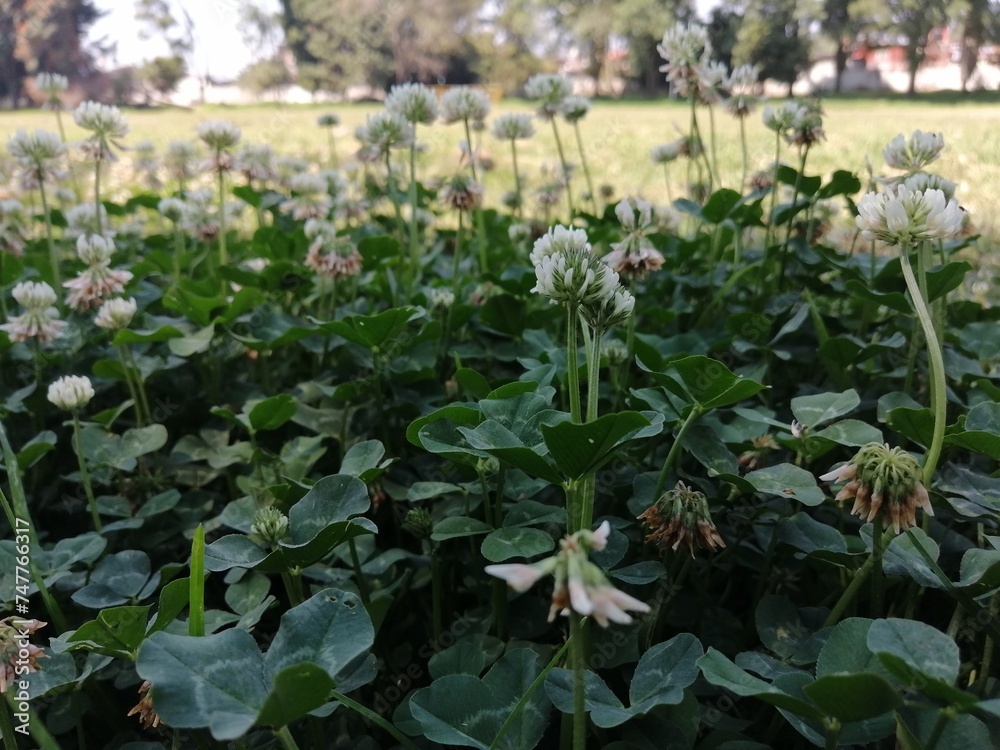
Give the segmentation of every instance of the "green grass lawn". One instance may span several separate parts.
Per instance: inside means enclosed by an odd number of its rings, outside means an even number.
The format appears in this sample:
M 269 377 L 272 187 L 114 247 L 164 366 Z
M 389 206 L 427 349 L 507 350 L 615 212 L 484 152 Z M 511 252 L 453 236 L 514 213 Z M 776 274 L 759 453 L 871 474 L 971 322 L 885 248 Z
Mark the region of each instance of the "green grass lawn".
M 895 134 L 919 129 L 944 132 L 947 146 L 943 155 L 930 169 L 959 183 L 958 197 L 984 231 L 997 228 L 994 206 L 1000 183 L 1000 103 L 981 100 L 909 101 L 894 99 L 847 98 L 826 101 L 825 128 L 828 140 L 811 150 L 807 171 L 827 173 L 839 168 L 857 172 L 864 178 L 865 158 L 870 158 L 878 175 L 883 169 L 881 149 Z M 343 122 L 336 130 L 338 149 L 344 161 L 356 147 L 353 131 L 378 105 L 302 106 L 262 106 L 137 110 L 126 112 L 131 129 L 130 142 L 148 139 L 161 146 L 174 139 L 194 138 L 196 125 L 207 119 L 228 119 L 242 128 L 245 140 L 270 143 L 276 151 L 327 163 L 326 133 L 316 125 L 316 117 L 326 111 L 338 112 Z M 598 102 L 580 127 L 595 183 L 612 185 L 616 195 L 639 194 L 657 202 L 666 200 L 663 170 L 649 162 L 649 150 L 656 144 L 676 138 L 688 128 L 689 111 L 685 103 L 666 101 L 635 102 Z M 420 167 L 423 177 L 445 176 L 458 167 L 458 142 L 465 138 L 460 125 L 421 127 L 418 136 L 429 146 Z M 543 183 L 542 168 L 554 169 L 557 159 L 551 125 L 538 120 L 536 138 L 519 144 L 519 161 L 528 189 Z M 723 185 L 735 187 L 740 175 L 741 155 L 738 123 L 723 110 L 715 113 L 717 155 Z M 495 140 L 487 130 L 482 141 L 496 161 L 496 170 L 486 179 L 488 200 L 493 202 L 513 185 L 509 145 Z M 773 134 L 763 128 L 758 111 L 746 121 L 751 171 L 766 167 L 773 158 Z M 0 136 L 22 128 L 56 129 L 54 115 L 46 111 L 0 112 Z M 575 139 L 569 125 L 558 123 L 569 160 L 578 162 Z M 496 106 L 494 112 L 530 111 L 532 103 L 511 99 Z M 685 165 L 679 162 L 671 168 L 676 198 L 685 180 Z M 81 138 L 83 133 L 64 115 L 69 140 Z M 704 133 L 709 129 L 708 111 L 701 107 L 699 115 Z M 793 163 L 796 155 L 784 148 L 782 157 Z M 583 174 L 579 175 L 574 189 L 583 190 Z M 119 167 L 119 178 L 127 178 L 127 169 Z

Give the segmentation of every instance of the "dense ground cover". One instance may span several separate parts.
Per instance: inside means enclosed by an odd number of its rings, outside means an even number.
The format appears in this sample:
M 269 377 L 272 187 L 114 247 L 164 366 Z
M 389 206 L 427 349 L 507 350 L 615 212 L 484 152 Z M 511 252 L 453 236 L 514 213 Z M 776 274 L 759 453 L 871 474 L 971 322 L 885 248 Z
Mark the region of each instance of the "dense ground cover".
M 501 114 L 469 91 L 433 104 L 420 89 L 398 95 L 394 112 L 344 108 L 338 138 L 343 169 L 331 172 L 325 132 L 307 110 L 226 110 L 243 131 L 195 113 L 127 113 L 83 107 L 69 176 L 59 138 L 15 133 L 9 146 L 25 212 L 1 203 L 3 506 L 12 531 L 0 544 L 0 596 L 23 616 L 0 625 L 4 663 L 0 730 L 9 749 L 23 725 L 38 747 L 346 747 L 609 748 L 994 747 L 1000 740 L 994 648 L 1000 603 L 998 331 L 989 278 L 976 275 L 978 214 L 965 217 L 947 192 L 971 209 L 998 167 L 989 106 L 943 111 L 907 104 L 831 103 L 824 114 L 792 102 L 746 119 L 750 158 L 744 166 L 738 125 L 716 106 L 716 149 L 703 105 L 605 105 L 585 114 L 580 132 L 595 182 L 615 189 L 588 197 L 582 167 L 565 187 L 551 121 L 571 162 L 578 156 L 560 80 L 538 81 L 536 136 L 516 140 L 526 199 L 519 203 L 508 143 L 488 135 Z M 201 155 L 169 168 L 147 154 L 120 151 L 142 138 L 195 138 Z M 448 167 L 458 140 L 483 118 L 495 165 L 482 192 L 483 161 Z M 661 153 L 677 192 L 665 207 L 664 168 L 648 158 L 676 119 L 684 132 Z M 350 124 L 373 113 L 360 134 L 367 164 L 347 169 Z M 4 122 L 55 127 L 52 112 L 8 115 Z M 264 140 L 301 164 L 241 148 Z M 417 159 L 407 118 L 432 151 Z M 527 134 L 527 119 L 506 121 L 506 134 Z M 945 137 L 899 127 L 904 120 Z M 23 657 L 15 628 L 30 636 Z

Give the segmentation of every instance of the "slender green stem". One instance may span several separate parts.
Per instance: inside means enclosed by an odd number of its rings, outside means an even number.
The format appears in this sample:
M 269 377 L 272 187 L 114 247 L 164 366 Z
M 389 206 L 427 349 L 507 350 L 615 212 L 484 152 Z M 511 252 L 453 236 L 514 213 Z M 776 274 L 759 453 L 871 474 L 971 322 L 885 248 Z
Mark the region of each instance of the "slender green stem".
M 418 195 L 418 186 L 416 178 L 416 156 L 417 144 L 415 134 L 417 125 L 414 125 L 414 137 L 411 143 L 409 157 L 410 177 L 409 192 L 410 214 L 410 286 L 412 291 L 416 290 L 419 279 L 418 217 L 417 213 Z
M 795 211 L 795 205 L 797 201 L 801 187 L 801 182 L 804 171 L 809 150 L 808 146 L 803 146 L 801 150 L 799 169 L 796 175 L 791 206 L 784 241 L 779 251 L 780 255 L 779 273 L 775 278 L 775 289 L 780 291 L 784 277 L 787 262 L 788 248 L 794 223 Z
M 741 180 L 739 190 L 741 195 L 746 188 L 746 183 L 748 171 L 748 151 L 746 135 L 745 117 L 739 117 L 740 128 L 740 132 L 742 159 L 742 165 Z
M 567 199 L 567 203 L 569 212 L 569 221 L 572 225 L 573 217 L 575 211 L 573 201 L 570 175 L 556 121 L 554 116 L 551 120 L 553 131 L 562 170 Z
M 574 121 L 574 130 L 583 169 L 590 194 L 592 207 L 593 207 L 595 216 L 599 216 L 600 212 L 598 207 L 597 198 L 586 157 L 578 121 Z
M 404 734 L 381 716 L 365 706 L 334 690 L 330 692 L 330 697 L 339 702 L 347 708 L 359 714 L 379 727 L 389 734 L 408 750 L 417 750 L 417 746 Z
M 954 716 L 954 711 L 950 708 L 941 709 L 937 722 L 935 724 L 926 746 L 926 750 L 935 750 L 941 737 L 949 722 Z
M 500 746 L 500 742 L 536 691 L 544 682 L 550 672 L 563 657 L 573 641 L 571 636 L 555 654 L 546 666 L 530 685 L 501 726 L 496 736 L 489 746 L 489 750 L 495 750 Z
M 180 282 L 181 272 L 181 259 L 185 251 L 185 240 L 183 231 L 178 223 L 174 223 L 174 256 L 173 258 L 174 286 Z
M 203 637 L 205 633 L 205 532 L 203 524 L 199 524 L 195 531 L 192 543 L 189 584 L 189 636 Z
M 901 266 L 914 309 L 922 328 L 928 351 L 930 371 L 931 404 L 934 415 L 934 423 L 931 444 L 926 453 L 923 469 L 923 483 L 926 488 L 930 486 L 942 450 L 946 421 L 946 387 L 943 357 L 940 344 L 926 303 L 920 292 L 919 286 L 908 258 L 908 248 L 904 246 L 901 250 Z
M 339 161 L 336 147 L 334 130 L 332 126 L 327 128 L 328 136 L 328 140 L 329 156 L 331 167 L 335 169 L 339 167 Z
M 702 415 L 702 408 L 697 404 L 693 404 L 668 453 L 658 478 L 654 495 L 654 499 L 659 498 L 662 494 L 665 488 L 668 475 L 675 462 L 680 456 L 685 436 L 693 424 Z
M 780 164 L 781 133 L 776 131 L 775 140 L 775 157 L 772 178 L 770 208 L 768 215 L 767 227 L 765 233 L 765 241 L 764 245 L 765 253 L 770 245 L 773 234 L 777 195 L 779 187 L 778 182 L 778 171 Z
M 219 198 L 219 245 L 218 264 L 220 268 L 228 264 L 227 237 L 226 216 L 224 174 L 223 170 L 217 170 L 217 179 Z
M 575 612 L 571 611 L 569 616 L 570 622 L 570 639 L 572 643 L 573 699 L 573 739 L 572 746 L 573 750 L 586 750 L 586 725 L 587 721 L 585 703 L 585 644 L 582 636 L 583 630 L 583 618 Z
M 590 345 L 586 352 L 588 368 L 587 385 L 587 400 L 586 421 L 589 422 L 597 419 L 600 384 L 600 366 L 601 348 L 604 331 L 600 329 L 594 329 Z
M 824 627 L 831 627 L 839 622 L 847 607 L 853 600 L 855 596 L 865 583 L 873 571 L 876 563 L 874 551 L 856 572 L 849 585 L 843 592 L 824 622 Z M 894 530 L 888 529 L 882 535 L 881 544 L 884 545 L 894 534 Z M 873 538 L 873 551 L 875 542 Z
M 77 455 L 81 478 L 94 527 L 97 532 L 101 532 L 102 526 L 95 497 L 93 492 L 84 454 L 81 433 L 81 427 L 78 412 L 73 410 L 73 430 L 74 448 Z
M 883 567 L 884 545 L 884 520 L 881 515 L 877 515 L 873 522 L 872 537 L 872 558 L 873 562 L 872 577 L 872 591 L 871 618 L 876 619 L 883 617 L 884 603 L 884 588 L 885 584 Z
M 101 160 L 99 155 L 95 162 L 95 181 L 94 186 L 95 220 L 98 232 L 97 233 L 103 235 L 103 220 L 101 212 L 102 207 L 101 198 L 100 180 L 101 170 Z
M 476 205 L 473 210 L 473 216 L 476 232 L 478 253 L 480 261 L 480 270 L 484 275 L 488 270 L 488 263 L 484 219 L 481 206 Z M 470 169 L 473 179 L 478 182 L 478 173 L 476 165 L 477 155 L 472 139 L 469 122 L 466 118 L 463 122 L 469 154 L 469 161 Z
M 578 350 L 578 321 L 577 306 L 570 304 L 567 308 L 567 384 L 572 422 L 580 423 L 582 419 L 579 379 Z
M 442 600 L 443 592 L 443 586 L 441 561 L 432 541 L 430 543 L 431 547 L 430 551 L 432 579 L 432 631 L 436 651 L 440 646 L 441 639 L 443 632 Z M 494 597 L 497 591 L 494 587 Z
M 363 572 L 358 553 L 355 539 L 353 537 L 348 541 L 352 565 L 354 571 L 359 592 L 363 604 L 367 606 L 370 601 L 369 589 L 366 577 Z
M 280 574 L 292 607 L 303 603 L 304 597 L 300 577 L 288 571 L 284 571 Z
M 385 162 L 387 174 L 387 187 L 393 204 L 398 236 L 402 243 L 406 235 L 395 181 L 391 164 L 391 153 L 388 149 L 385 154 Z
M 986 633 L 979 673 L 976 682 L 974 686 L 974 690 L 980 697 L 984 696 L 990 674 L 995 648 L 995 641 L 991 634 Z M 1000 597 L 995 593 L 991 598 L 989 606 L 989 612 L 991 619 L 995 620 L 1000 609 Z
M 61 746 L 48 729 L 45 724 L 33 710 L 29 707 L 28 712 L 28 729 L 31 736 L 36 741 L 38 750 L 61 750 Z M 9 690 L 3 695 L 9 708 L 14 709 L 15 691 Z
M 515 183 L 515 192 L 517 200 L 516 209 L 516 215 L 520 218 L 523 214 L 523 208 L 522 203 L 523 199 L 522 190 L 522 184 L 518 165 L 516 143 L 516 139 L 511 139 L 512 160 Z
M 711 163 L 714 174 L 719 181 L 721 188 L 721 174 L 719 170 L 717 154 L 716 133 L 714 114 L 714 108 L 709 104 L 707 107 L 709 115 L 710 127 L 710 137 L 711 159 Z
M 39 180 L 39 190 L 46 231 L 46 238 L 49 257 L 55 287 L 58 289 L 62 286 L 58 254 L 53 236 L 51 219 L 44 182 Z
M 274 730 L 274 734 L 281 744 L 284 750 L 300 750 L 289 730 L 287 726 L 283 726 Z
M 6 750 L 18 750 L 17 742 L 14 736 L 15 732 L 11 718 L 11 713 L 8 707 L 7 701 L 0 701 L 0 732 L 2 733 L 3 745 Z
M 668 202 L 673 205 L 672 189 L 670 177 L 669 162 L 664 162 L 663 166 L 665 186 L 667 192 Z
M 143 406 L 143 401 L 133 379 L 133 367 L 131 359 L 128 352 L 127 345 L 123 344 L 118 344 L 115 348 L 117 349 L 122 366 L 124 378 L 136 411 L 136 421 L 139 427 L 145 426 L 146 422 Z

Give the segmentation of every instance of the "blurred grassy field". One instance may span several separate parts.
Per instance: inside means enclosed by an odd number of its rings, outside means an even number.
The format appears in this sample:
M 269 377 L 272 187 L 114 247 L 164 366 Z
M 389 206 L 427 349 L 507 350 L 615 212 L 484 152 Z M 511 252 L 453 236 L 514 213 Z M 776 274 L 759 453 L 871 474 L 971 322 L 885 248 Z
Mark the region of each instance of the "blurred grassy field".
M 864 98 L 829 100 L 824 103 L 827 140 L 812 150 L 807 170 L 814 173 L 845 169 L 864 175 L 865 157 L 872 159 L 877 175 L 883 171 L 881 149 L 895 134 L 919 129 L 944 132 L 947 147 L 942 157 L 930 169 L 959 183 L 959 199 L 973 214 L 978 226 L 994 235 L 1000 224 L 995 205 L 1000 188 L 1000 103 L 975 99 L 940 102 Z M 353 129 L 380 106 L 356 105 L 205 107 L 191 110 L 174 108 L 127 111 L 131 144 L 147 138 L 161 147 L 173 139 L 194 138 L 196 125 L 208 119 L 227 119 L 241 127 L 246 141 L 269 143 L 276 151 L 326 164 L 328 157 L 326 132 L 316 124 L 317 115 L 334 111 L 343 119 L 335 134 L 342 163 L 356 148 Z M 580 127 L 595 185 L 610 184 L 617 195 L 639 194 L 658 202 L 666 199 L 663 169 L 650 163 L 649 152 L 654 145 L 674 139 L 687 128 L 689 111 L 684 103 L 668 101 L 630 102 L 598 102 Z M 420 164 L 422 177 L 446 176 L 458 167 L 458 142 L 465 138 L 460 125 L 420 127 L 418 136 L 429 147 Z M 519 162 L 528 190 L 543 183 L 542 169 L 553 169 L 558 162 L 550 123 L 535 121 L 538 133 L 533 140 L 518 143 Z M 727 113 L 715 110 L 717 153 L 723 185 L 736 187 L 742 162 L 738 124 Z M 513 183 L 509 145 L 495 140 L 488 130 L 482 134 L 482 144 L 495 159 L 496 169 L 486 178 L 487 196 L 494 203 Z M 746 121 L 751 171 L 767 166 L 773 158 L 774 135 L 763 128 L 758 111 Z M 56 129 L 54 114 L 46 111 L 0 112 L 0 139 L 19 129 Z M 579 161 L 572 128 L 560 121 L 560 133 L 570 161 Z M 531 102 L 507 100 L 494 107 L 494 113 L 531 111 Z M 674 196 L 679 195 L 685 176 L 682 162 L 673 166 Z M 83 134 L 64 113 L 69 140 L 80 139 Z M 703 132 L 708 132 L 708 112 L 699 109 Z M 583 174 L 578 175 L 576 191 L 583 189 Z M 793 163 L 795 154 L 785 151 L 783 157 Z

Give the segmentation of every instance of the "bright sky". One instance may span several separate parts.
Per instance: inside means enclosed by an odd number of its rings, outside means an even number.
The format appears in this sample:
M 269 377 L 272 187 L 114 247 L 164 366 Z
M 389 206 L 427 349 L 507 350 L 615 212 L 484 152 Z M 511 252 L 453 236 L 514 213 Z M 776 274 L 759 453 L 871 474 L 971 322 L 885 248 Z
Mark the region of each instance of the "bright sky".
M 207 72 L 217 79 L 233 79 L 251 62 L 250 52 L 246 48 L 236 27 L 242 0 L 169 0 L 173 8 L 186 10 L 195 23 L 196 46 L 194 62 L 197 74 Z M 140 37 L 140 26 L 135 19 L 135 9 L 133 0 L 96 0 L 95 6 L 106 14 L 94 24 L 89 33 L 90 40 L 105 38 L 118 44 L 116 59 L 101 62 L 106 65 L 134 65 L 168 52 L 166 45 L 160 37 L 145 40 Z M 705 18 L 711 9 L 720 4 L 721 0 L 697 0 L 698 13 Z M 273 12 L 279 9 L 279 0 L 254 0 L 258 5 Z

